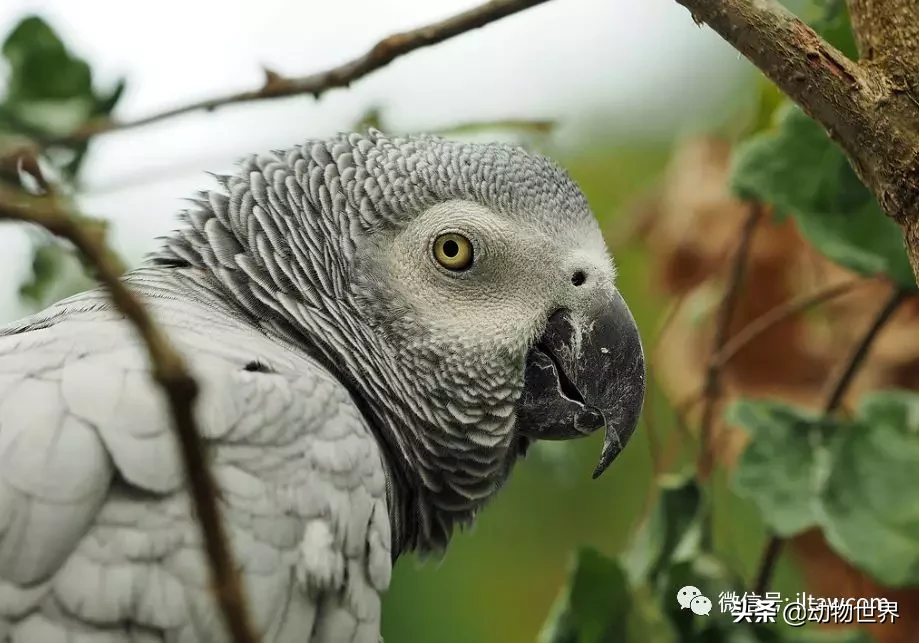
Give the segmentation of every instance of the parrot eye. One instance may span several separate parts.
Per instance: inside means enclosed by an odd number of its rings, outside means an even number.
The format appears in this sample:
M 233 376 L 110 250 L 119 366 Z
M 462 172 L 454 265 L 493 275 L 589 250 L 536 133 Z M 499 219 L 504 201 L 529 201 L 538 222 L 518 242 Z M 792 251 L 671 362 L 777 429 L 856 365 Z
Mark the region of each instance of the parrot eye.
M 457 233 L 445 233 L 435 238 L 433 246 L 433 254 L 436 261 L 445 268 L 452 271 L 461 271 L 469 268 L 473 260 L 473 246 L 469 239 Z

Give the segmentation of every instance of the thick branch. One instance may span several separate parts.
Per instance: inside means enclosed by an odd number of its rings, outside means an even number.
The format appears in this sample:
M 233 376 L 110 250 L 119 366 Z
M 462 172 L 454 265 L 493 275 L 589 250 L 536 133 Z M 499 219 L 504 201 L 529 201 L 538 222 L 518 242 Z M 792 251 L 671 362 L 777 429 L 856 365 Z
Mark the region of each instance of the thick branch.
M 877 65 L 892 75 L 903 78 L 914 92 L 919 84 L 919 3 L 914 0 L 848 0 L 850 17 L 861 59 Z
M 908 242 L 919 244 L 919 228 L 914 229 L 919 210 L 919 105 L 901 81 L 891 77 L 882 68 L 862 66 L 851 61 L 775 0 L 676 0 L 691 11 L 695 21 L 706 23 L 755 65 L 786 94 L 826 129 L 831 138 L 840 144 L 858 175 L 872 191 L 885 211 L 904 226 Z M 914 271 L 919 275 L 919 253 L 911 252 Z M 915 0 L 895 0 L 904 5 Z
M 353 82 L 385 66 L 397 58 L 418 49 L 440 43 L 451 38 L 484 26 L 528 8 L 542 4 L 549 0 L 493 0 L 455 16 L 423 27 L 389 36 L 380 41 L 363 55 L 332 69 L 301 77 L 285 77 L 267 70 L 264 84 L 258 89 L 221 96 L 183 106 L 136 120 L 123 122 L 107 120 L 88 124 L 67 137 L 47 142 L 46 144 L 65 144 L 85 140 L 98 134 L 143 126 L 199 110 L 213 110 L 223 106 L 311 93 L 315 99 L 332 88 L 347 87 Z
M 123 268 L 114 254 L 108 250 L 101 235 L 81 225 L 51 199 L 28 197 L 0 188 L 0 219 L 34 223 L 71 242 L 97 271 L 100 280 L 109 290 L 112 300 L 134 326 L 146 346 L 152 366 L 154 379 L 159 383 L 167 398 L 179 442 L 191 493 L 203 535 L 216 595 L 231 635 L 236 643 L 254 643 L 258 640 L 250 623 L 242 587 L 217 507 L 216 486 L 210 471 L 194 414 L 194 405 L 199 387 L 189 373 L 181 357 L 138 299 L 119 278 Z

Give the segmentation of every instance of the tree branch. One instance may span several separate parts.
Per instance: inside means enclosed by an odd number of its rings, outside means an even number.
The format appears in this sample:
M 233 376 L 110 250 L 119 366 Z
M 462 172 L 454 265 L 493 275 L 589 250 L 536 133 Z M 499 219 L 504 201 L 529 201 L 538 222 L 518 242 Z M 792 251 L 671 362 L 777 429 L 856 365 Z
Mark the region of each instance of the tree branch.
M 742 229 L 739 242 L 735 252 L 727 285 L 718 310 L 714 339 L 706 370 L 705 382 L 702 393 L 703 405 L 700 433 L 700 447 L 698 473 L 702 480 L 707 479 L 711 472 L 713 460 L 712 435 L 715 407 L 721 395 L 720 377 L 722 365 L 718 357 L 727 341 L 734 312 L 745 276 L 753 234 L 764 212 L 760 204 L 751 204 L 749 213 Z
M 733 314 L 739 300 L 741 288 L 745 278 L 753 236 L 763 214 L 763 207 L 758 203 L 750 204 L 749 212 L 743 226 L 733 260 L 730 275 L 718 311 L 714 338 L 707 364 L 703 391 L 697 474 L 698 479 L 703 482 L 710 480 L 714 459 L 714 448 L 712 444 L 715 409 L 722 394 L 721 383 L 722 368 L 717 359 L 729 335 Z M 714 518 L 712 504 L 714 495 L 710 493 L 708 509 L 705 514 L 702 525 L 701 545 L 704 551 L 710 551 L 712 547 Z
M 486 25 L 534 6 L 542 4 L 549 0 L 493 0 L 449 18 L 412 30 L 391 35 L 380 41 L 363 55 L 341 65 L 318 73 L 299 77 L 285 77 L 267 70 L 264 85 L 253 90 L 221 96 L 186 105 L 132 121 L 105 120 L 87 124 L 66 137 L 43 141 L 46 146 L 71 144 L 88 139 L 99 134 L 144 126 L 199 110 L 211 111 L 223 106 L 307 94 L 317 99 L 329 89 L 347 87 L 353 82 L 385 66 L 394 60 L 415 50 L 433 45 Z
M 885 211 L 903 226 L 910 249 L 910 256 L 914 272 L 919 275 L 919 112 L 919 103 L 902 80 L 891 76 L 882 68 L 851 61 L 775 0 L 675 0 L 689 10 L 697 23 L 706 23 L 749 60 L 809 115 L 822 125 L 847 155 L 856 173 L 874 194 Z M 905 6 L 914 0 L 865 0 L 865 6 Z M 858 39 L 865 41 L 867 35 L 861 34 Z
M 99 278 L 109 291 L 114 303 L 133 325 L 144 342 L 152 365 L 153 377 L 160 385 L 168 401 L 180 447 L 191 493 L 202 531 L 217 599 L 233 641 L 237 643 L 254 643 L 258 640 L 249 619 L 242 586 L 217 507 L 216 486 L 210 471 L 194 413 L 194 406 L 199 386 L 189 373 L 182 358 L 139 300 L 119 278 L 124 269 L 117 257 L 107 248 L 100 230 L 93 230 L 81 225 L 50 197 L 39 198 L 22 195 L 0 187 L 0 219 L 37 224 L 57 236 L 70 241 L 96 270 Z
M 870 284 L 872 280 L 856 278 L 851 280 L 835 284 L 791 299 L 775 307 L 753 320 L 734 335 L 724 345 L 722 349 L 716 356 L 716 362 L 722 367 L 731 361 L 737 353 L 777 324 L 818 305 L 853 291 L 857 288 Z
M 849 356 L 840 366 L 835 376 L 829 380 L 823 411 L 824 417 L 829 417 L 838 409 L 856 374 L 864 362 L 873 343 L 887 323 L 909 295 L 903 289 L 895 288 Z M 767 589 L 783 548 L 784 539 L 774 533 L 767 541 L 756 578 L 753 591 L 762 596 Z
M 917 87 L 919 76 L 919 4 L 914 0 L 848 0 L 849 12 L 861 60 L 878 65 L 893 76 L 899 76 L 905 79 L 913 92 Z

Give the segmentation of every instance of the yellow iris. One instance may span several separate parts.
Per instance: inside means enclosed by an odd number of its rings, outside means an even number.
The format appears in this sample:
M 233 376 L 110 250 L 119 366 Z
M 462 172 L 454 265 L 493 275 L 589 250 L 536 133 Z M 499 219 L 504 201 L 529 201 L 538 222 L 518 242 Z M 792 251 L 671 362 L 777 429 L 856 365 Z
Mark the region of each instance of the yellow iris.
M 473 262 L 473 247 L 468 238 L 456 233 L 446 233 L 436 237 L 433 247 L 433 253 L 436 261 L 445 268 L 454 271 L 466 270 Z

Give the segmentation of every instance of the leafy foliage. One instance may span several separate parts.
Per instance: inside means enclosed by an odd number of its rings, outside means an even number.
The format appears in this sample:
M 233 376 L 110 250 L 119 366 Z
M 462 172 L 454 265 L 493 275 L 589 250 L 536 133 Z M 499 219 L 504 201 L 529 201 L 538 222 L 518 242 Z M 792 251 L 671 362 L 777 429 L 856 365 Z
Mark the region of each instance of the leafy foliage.
M 23 134 L 40 142 L 69 134 L 88 121 L 109 117 L 125 90 L 125 79 L 120 79 L 110 91 L 99 93 L 93 86 L 92 70 L 87 62 L 71 53 L 51 27 L 41 17 L 31 16 L 24 19 L 8 34 L 0 50 L 9 70 L 6 93 L 0 105 L 0 140 L 3 132 Z M 63 145 L 69 159 L 61 166 L 67 178 L 73 178 L 78 171 L 89 145 L 84 141 Z
M 625 574 L 618 562 L 607 558 L 592 548 L 581 548 L 573 557 L 570 571 L 572 580 L 566 591 L 560 598 L 553 610 L 554 614 L 540 638 L 541 643 L 610 643 L 623 640 L 627 632 L 628 615 L 632 602 L 625 579 Z
M 828 258 L 845 267 L 866 276 L 886 275 L 903 288 L 915 289 L 916 285 L 898 225 L 883 213 L 875 198 L 859 179 L 839 147 L 830 140 L 825 130 L 788 100 L 775 114 L 774 126 L 753 136 L 738 147 L 733 161 L 732 188 L 743 198 L 758 200 L 773 205 L 777 217 L 792 216 L 804 236 Z M 845 2 L 836 0 L 827 5 L 823 17 L 814 25 L 822 35 L 848 55 L 855 55 L 855 48 Z
M 831 420 L 780 402 L 741 401 L 729 410 L 728 421 L 745 427 L 752 436 L 733 476 L 733 491 L 755 503 L 767 524 L 783 537 L 814 526 L 821 528 L 835 551 L 889 585 L 919 584 L 919 510 L 914 500 L 919 453 L 919 394 L 892 390 L 866 397 L 852 420 Z M 541 643 L 609 643 L 628 640 L 661 643 L 868 643 L 873 639 L 860 631 L 831 632 L 769 624 L 736 623 L 716 605 L 722 592 L 743 592 L 743 580 L 735 567 L 702 546 L 702 527 L 711 499 L 689 474 L 662 478 L 658 498 L 627 550 L 614 559 L 592 548 L 581 548 L 572 558 L 569 578 L 540 636 Z M 777 217 L 792 216 L 805 237 L 830 259 L 863 275 L 885 275 L 904 288 L 916 288 L 897 226 L 887 218 L 827 134 L 769 84 L 764 83 L 750 138 L 737 149 L 732 175 L 733 187 L 738 194 L 772 204 Z M 8 35 L 0 51 L 9 70 L 6 94 L 0 101 L 0 147 L 25 138 L 41 144 L 58 141 L 47 150 L 68 181 L 76 181 L 88 148 L 87 142 L 66 141 L 66 136 L 93 121 L 108 119 L 126 88 L 123 79 L 107 92 L 95 89 L 91 65 L 70 51 L 50 26 L 38 17 L 27 17 Z M 69 250 L 43 236 L 36 242 L 32 278 L 22 285 L 21 296 L 39 306 L 90 283 Z M 854 57 L 855 48 L 844 0 L 829 0 L 814 26 L 842 52 Z M 551 132 L 555 124 L 541 120 L 464 124 L 443 132 L 463 136 L 496 129 L 515 131 L 529 141 Z M 677 592 L 687 584 L 696 587 L 715 604 L 709 617 L 700 617 L 676 603 Z M 381 110 L 370 109 L 358 126 L 381 127 Z
M 736 153 L 732 175 L 733 189 L 745 198 L 758 200 L 772 205 L 779 215 L 793 216 L 803 235 L 824 255 L 843 266 L 866 276 L 886 275 L 904 288 L 916 289 L 916 285 L 898 225 L 883 213 L 875 198 L 858 178 L 840 149 L 828 137 L 823 129 L 796 106 L 788 104 L 779 110 L 775 129 L 755 136 L 742 145 Z
M 722 610 L 718 604 L 721 593 L 743 594 L 743 579 L 725 561 L 702 549 L 699 534 L 706 496 L 691 475 L 673 475 L 662 479 L 659 499 L 637 532 L 631 546 L 617 558 L 609 558 L 592 549 L 582 549 L 573 560 L 568 586 L 561 593 L 539 638 L 539 643 L 615 643 L 621 641 L 652 641 L 656 643 L 871 643 L 871 637 L 859 632 L 815 632 L 808 628 L 798 630 L 781 623 L 781 617 L 774 623 L 735 622 L 733 615 Z M 709 616 L 700 616 L 679 605 L 676 594 L 687 585 L 697 588 L 714 603 Z
M 836 552 L 887 585 L 919 584 L 917 545 L 919 538 L 919 506 L 914 501 L 919 460 L 919 395 L 902 390 L 867 395 L 853 419 L 836 420 L 778 401 L 740 400 L 728 408 L 726 422 L 746 428 L 751 439 L 738 461 L 731 480 L 733 493 L 754 503 L 768 526 L 784 538 L 818 526 Z M 862 631 L 800 629 L 734 621 L 716 606 L 708 617 L 699 617 L 676 604 L 677 591 L 691 584 L 714 602 L 725 592 L 744 593 L 741 576 L 728 562 L 702 546 L 703 517 L 711 500 L 689 475 L 662 479 L 659 499 L 635 535 L 632 545 L 617 558 L 596 561 L 596 553 L 580 562 L 611 570 L 604 585 L 590 581 L 590 576 L 577 569 L 572 574 L 555 610 L 543 633 L 542 643 L 598 640 L 594 638 L 574 638 L 573 632 L 598 631 L 595 612 L 583 622 L 566 598 L 588 590 L 606 597 L 608 628 L 620 627 L 623 609 L 629 610 L 626 640 L 677 642 L 704 641 L 834 641 L 860 643 L 873 640 Z M 903 289 L 916 289 L 899 228 L 883 212 L 824 130 L 770 87 L 763 87 L 748 139 L 734 150 L 731 186 L 741 197 L 771 204 L 776 218 L 792 217 L 805 238 L 831 260 L 865 276 L 885 275 Z M 824 6 L 814 27 L 847 55 L 856 55 L 845 0 L 833 0 Z M 623 604 L 613 603 L 625 594 Z
M 56 32 L 41 17 L 29 16 L 20 21 L 6 37 L 0 51 L 8 69 L 6 91 L 0 100 L 0 156 L 26 139 L 36 144 L 43 144 L 68 135 L 87 123 L 99 119 L 109 118 L 125 89 L 125 81 L 120 79 L 112 89 L 100 93 L 94 88 L 92 71 L 88 62 L 70 52 Z M 87 287 L 92 283 L 81 263 L 67 247 L 44 234 L 33 236 L 32 273 L 20 287 L 20 294 L 24 300 L 36 306 L 44 305 Z M 88 149 L 88 141 L 74 141 L 50 145 L 46 151 L 64 181 L 72 181 L 76 179 Z M 103 221 L 88 221 L 104 228 Z M 15 176 L 0 177 L 15 180 Z
M 751 440 L 733 473 L 734 491 L 755 501 L 766 523 L 781 536 L 790 536 L 812 526 L 820 526 L 833 550 L 887 586 L 919 585 L 919 506 L 915 501 L 917 473 L 919 469 L 919 394 L 911 391 L 883 391 L 865 395 L 854 418 L 850 420 L 829 420 L 778 401 L 736 401 L 728 411 L 728 421 L 748 429 Z
M 744 427 L 752 438 L 733 472 L 732 487 L 737 494 L 752 500 L 771 529 L 784 538 L 818 526 L 834 551 L 887 586 L 919 585 L 919 505 L 915 504 L 919 466 L 918 396 L 907 391 L 891 391 L 865 396 L 854 419 L 832 419 L 777 401 L 739 400 L 728 409 L 727 422 Z M 736 194 L 772 205 L 776 218 L 791 216 L 804 237 L 829 260 L 864 276 L 885 276 L 902 289 L 915 291 L 916 284 L 897 224 L 886 216 L 827 133 L 787 99 L 775 113 L 772 127 L 756 133 L 734 150 L 731 185 Z M 852 59 L 857 56 L 845 0 L 833 0 L 822 8 L 814 29 Z
M 727 422 L 744 427 L 751 433 L 751 441 L 740 457 L 733 473 L 733 488 L 738 495 L 754 500 L 766 521 L 777 534 L 786 538 L 815 525 L 816 470 L 821 448 L 821 441 L 827 434 L 828 424 L 815 414 L 778 402 L 742 400 L 732 405 L 727 412 Z
M 917 477 L 919 470 L 919 394 L 912 391 L 885 391 L 866 395 L 862 399 L 854 422 L 842 431 L 832 451 L 829 474 L 820 497 L 823 513 L 821 520 L 827 540 L 845 558 L 890 586 L 919 585 L 919 505 L 916 501 Z

